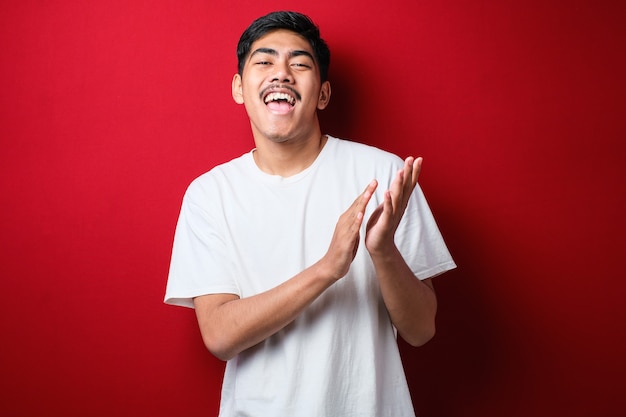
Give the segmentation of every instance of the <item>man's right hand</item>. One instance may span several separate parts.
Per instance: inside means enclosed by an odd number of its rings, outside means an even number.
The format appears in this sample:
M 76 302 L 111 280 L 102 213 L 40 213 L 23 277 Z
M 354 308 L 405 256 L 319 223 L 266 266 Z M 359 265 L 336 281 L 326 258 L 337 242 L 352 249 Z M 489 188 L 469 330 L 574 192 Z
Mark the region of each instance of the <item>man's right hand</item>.
M 311 303 L 336 281 L 346 275 L 356 254 L 360 239 L 360 229 L 363 222 L 365 209 L 378 185 L 376 181 L 372 181 L 347 210 L 339 218 L 327 253 L 318 262 L 276 287 L 262 293 L 243 298 L 233 294 L 209 294 L 194 298 L 194 304 L 199 325 L 206 347 L 217 357 L 223 360 L 227 360 L 276 333 L 290 323 Z
M 360 230 L 363 222 L 365 210 L 378 184 L 376 180 L 373 180 L 344 213 L 340 217 L 337 223 L 328 251 L 318 264 L 325 272 L 328 276 L 338 280 L 347 274 L 351 264 L 355 257 L 357 252 L 360 240 Z

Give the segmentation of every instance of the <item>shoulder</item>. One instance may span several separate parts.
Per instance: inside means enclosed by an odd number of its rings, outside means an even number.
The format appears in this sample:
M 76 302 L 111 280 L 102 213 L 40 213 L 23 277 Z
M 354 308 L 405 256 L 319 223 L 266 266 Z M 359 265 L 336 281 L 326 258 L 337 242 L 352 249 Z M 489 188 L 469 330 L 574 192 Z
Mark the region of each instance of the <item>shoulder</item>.
M 205 197 L 223 194 L 225 190 L 233 187 L 240 182 L 245 182 L 245 179 L 251 157 L 249 152 L 227 162 L 217 165 L 206 172 L 193 179 L 187 188 L 185 195 L 186 199 L 204 199 Z
M 334 160 L 342 165 L 353 165 L 370 169 L 392 169 L 395 171 L 403 166 L 403 160 L 398 156 L 392 153 L 376 147 L 350 140 L 335 138 L 329 136 L 329 143 L 331 146 L 331 152 Z

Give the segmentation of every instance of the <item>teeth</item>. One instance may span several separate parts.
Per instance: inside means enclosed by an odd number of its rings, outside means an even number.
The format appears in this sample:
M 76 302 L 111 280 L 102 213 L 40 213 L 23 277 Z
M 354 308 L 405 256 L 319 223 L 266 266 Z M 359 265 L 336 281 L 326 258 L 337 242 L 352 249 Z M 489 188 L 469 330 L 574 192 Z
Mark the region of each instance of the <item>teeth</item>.
M 271 101 L 284 100 L 293 105 L 295 102 L 295 98 L 285 93 L 274 92 L 269 94 L 265 97 L 265 103 L 269 103 Z

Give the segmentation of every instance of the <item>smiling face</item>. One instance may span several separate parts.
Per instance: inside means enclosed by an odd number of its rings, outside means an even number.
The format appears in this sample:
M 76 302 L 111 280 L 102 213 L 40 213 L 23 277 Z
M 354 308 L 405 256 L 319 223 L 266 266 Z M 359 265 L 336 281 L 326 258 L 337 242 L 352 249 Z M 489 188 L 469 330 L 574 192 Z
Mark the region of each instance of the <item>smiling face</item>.
M 306 140 L 312 138 L 319 139 L 320 133 L 317 111 L 326 107 L 330 98 L 330 86 L 328 82 L 321 83 L 319 69 L 308 41 L 296 33 L 286 30 L 276 30 L 265 35 L 253 43 L 241 74 L 236 74 L 233 79 L 232 92 L 234 100 L 239 104 L 244 104 L 250 120 L 255 140 L 265 139 L 275 142 L 283 142 L 291 140 Z

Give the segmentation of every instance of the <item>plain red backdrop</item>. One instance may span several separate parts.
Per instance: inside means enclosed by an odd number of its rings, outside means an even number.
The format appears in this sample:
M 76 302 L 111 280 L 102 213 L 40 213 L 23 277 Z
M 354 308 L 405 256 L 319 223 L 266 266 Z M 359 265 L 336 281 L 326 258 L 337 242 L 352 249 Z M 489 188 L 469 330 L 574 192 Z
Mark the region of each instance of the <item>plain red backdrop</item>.
M 625 102 L 625 7 L 622 1 L 374 1 L 262 2 L 158 1 L 14 1 L 0 5 L 0 273 L 2 296 L 0 315 L 0 414 L 8 416 L 207 416 L 216 414 L 223 365 L 203 348 L 192 311 L 162 304 L 174 228 L 184 189 L 195 176 L 252 148 L 246 113 L 230 99 L 230 82 L 236 66 L 234 50 L 239 34 L 253 18 L 275 9 L 303 10 L 318 22 L 332 50 L 333 101 L 321 116 L 326 132 L 382 147 L 404 156 L 417 153 L 425 158 L 421 182 L 459 268 L 435 280 L 440 302 L 437 337 L 423 348 L 414 349 L 400 343 L 419 416 L 624 416 L 625 342 L 624 218 Z

